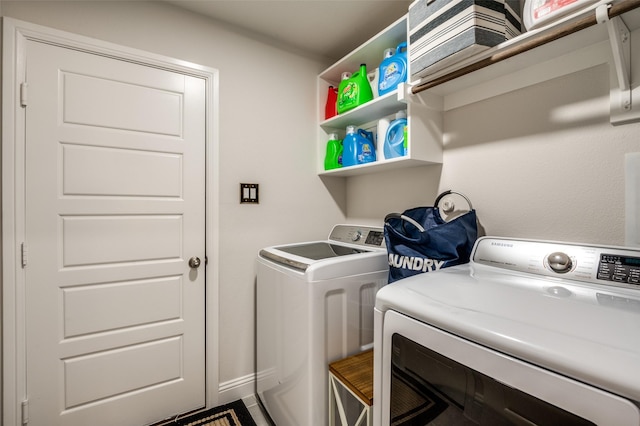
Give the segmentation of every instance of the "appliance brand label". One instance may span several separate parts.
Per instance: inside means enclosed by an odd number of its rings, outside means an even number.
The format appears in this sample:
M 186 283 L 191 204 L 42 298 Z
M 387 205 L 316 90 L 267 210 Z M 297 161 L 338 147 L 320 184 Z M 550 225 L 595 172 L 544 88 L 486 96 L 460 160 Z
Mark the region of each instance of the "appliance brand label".
M 491 242 L 491 245 L 494 246 L 509 247 L 513 247 L 513 245 L 512 243 L 498 242 Z

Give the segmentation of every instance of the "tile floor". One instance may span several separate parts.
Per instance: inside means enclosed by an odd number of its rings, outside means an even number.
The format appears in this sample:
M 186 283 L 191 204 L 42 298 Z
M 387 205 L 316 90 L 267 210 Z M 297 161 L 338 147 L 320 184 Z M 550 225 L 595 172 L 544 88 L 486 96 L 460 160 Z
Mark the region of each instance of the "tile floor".
M 251 395 L 246 397 L 242 398 L 243 402 L 247 407 L 257 426 L 272 426 L 269 422 L 265 417 L 262 412 L 261 408 L 260 408 L 256 399 L 255 395 Z

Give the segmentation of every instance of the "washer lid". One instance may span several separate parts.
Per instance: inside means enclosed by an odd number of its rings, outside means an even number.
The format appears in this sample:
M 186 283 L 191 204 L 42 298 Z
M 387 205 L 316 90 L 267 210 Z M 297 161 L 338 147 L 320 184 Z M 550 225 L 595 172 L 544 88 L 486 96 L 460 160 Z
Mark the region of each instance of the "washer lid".
M 275 247 L 279 250 L 298 256 L 314 260 L 319 260 L 333 257 L 344 256 L 370 251 L 357 248 L 334 244 L 327 242 L 312 242 L 303 244 Z
M 336 268 L 335 264 L 339 263 L 343 260 L 348 261 L 351 266 L 351 270 L 347 275 L 372 272 L 382 270 L 387 270 L 386 261 L 382 264 L 379 260 L 380 254 L 386 254 L 383 228 L 359 225 L 339 225 L 334 226 L 327 241 L 314 241 L 263 248 L 258 255 L 263 258 L 295 269 L 301 272 L 307 271 L 312 265 L 316 265 L 321 262 L 323 266 Z M 345 276 L 343 271 L 340 269 L 335 271 L 334 276 Z M 373 256 L 373 264 L 369 259 Z M 375 257 L 372 253 L 376 253 Z
M 346 245 L 323 241 L 264 248 L 259 253 L 259 258 L 280 265 L 284 265 L 293 272 L 303 274 L 309 281 L 339 278 L 382 271 L 388 273 L 386 249 L 371 249 L 350 245 Z
M 260 251 L 260 256 L 281 264 L 292 267 L 301 271 L 305 271 L 314 263 L 321 260 L 357 254 L 366 253 L 370 251 L 364 249 L 335 244 L 323 241 L 312 242 L 266 248 Z

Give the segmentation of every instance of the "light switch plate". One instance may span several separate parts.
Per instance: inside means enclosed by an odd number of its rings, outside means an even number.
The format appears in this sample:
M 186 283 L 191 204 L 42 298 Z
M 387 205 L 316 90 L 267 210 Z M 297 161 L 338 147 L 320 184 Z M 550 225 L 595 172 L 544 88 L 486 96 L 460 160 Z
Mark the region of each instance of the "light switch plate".
M 625 245 L 631 247 L 640 247 L 640 152 L 636 153 L 629 153 L 625 155 Z
M 240 183 L 240 204 L 259 204 L 259 184 L 253 183 Z

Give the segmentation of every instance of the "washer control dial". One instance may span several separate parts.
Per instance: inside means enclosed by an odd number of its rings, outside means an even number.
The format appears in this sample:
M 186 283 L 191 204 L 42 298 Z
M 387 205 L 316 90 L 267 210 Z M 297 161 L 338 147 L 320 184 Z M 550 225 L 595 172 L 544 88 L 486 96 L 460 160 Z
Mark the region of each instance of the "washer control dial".
M 566 253 L 560 252 L 555 252 L 547 255 L 547 262 L 552 271 L 563 274 L 568 272 L 572 270 L 573 264 L 572 259 Z
M 360 240 L 362 237 L 362 232 L 359 230 L 357 230 L 352 236 L 352 241 L 356 242 Z

